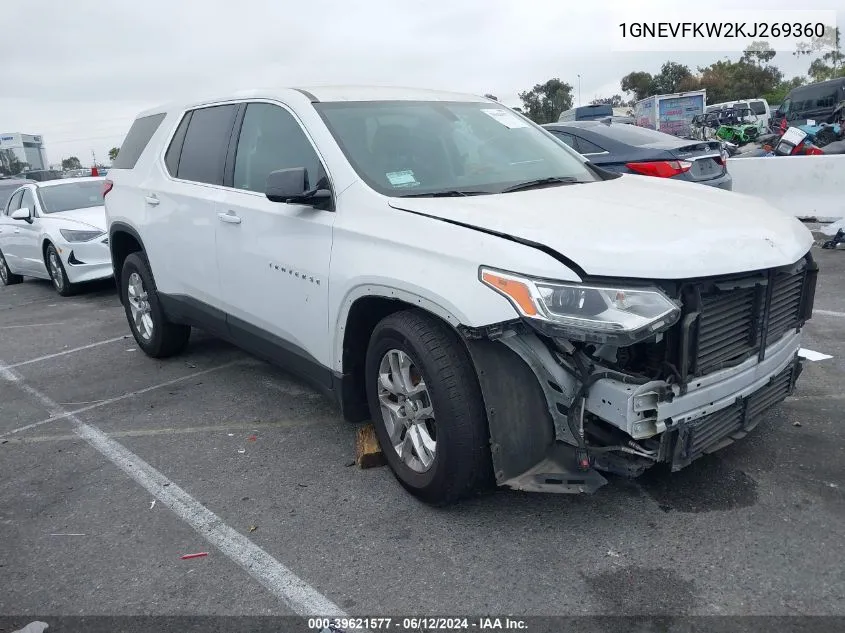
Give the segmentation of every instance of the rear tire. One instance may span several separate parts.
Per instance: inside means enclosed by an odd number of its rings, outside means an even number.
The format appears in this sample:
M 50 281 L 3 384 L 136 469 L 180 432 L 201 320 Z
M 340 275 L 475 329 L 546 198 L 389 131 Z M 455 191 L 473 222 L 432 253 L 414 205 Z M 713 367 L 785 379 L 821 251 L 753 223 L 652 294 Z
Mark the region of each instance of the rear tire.
M 395 476 L 410 493 L 433 505 L 450 504 L 492 484 L 492 468 L 488 429 L 482 397 L 474 367 L 457 333 L 439 320 L 424 313 L 409 310 L 392 314 L 377 324 L 370 339 L 365 365 L 367 395 L 374 427 L 382 449 Z M 400 383 L 411 386 L 403 397 Z
M 45 265 L 47 269 L 54 287 L 60 296 L 66 297 L 78 293 L 78 286 L 70 282 L 68 278 L 63 264 L 58 252 L 53 244 L 48 244 L 45 254 Z
M 158 298 L 156 287 L 146 259 L 141 253 L 135 252 L 127 256 L 122 268 L 119 289 L 127 318 L 133 335 L 140 348 L 149 356 L 155 358 L 163 358 L 175 355 L 184 350 L 189 340 L 191 330 L 190 326 L 168 322 Z
M 6 286 L 18 284 L 23 281 L 23 276 L 12 273 L 6 261 L 2 251 L 0 251 L 0 282 Z

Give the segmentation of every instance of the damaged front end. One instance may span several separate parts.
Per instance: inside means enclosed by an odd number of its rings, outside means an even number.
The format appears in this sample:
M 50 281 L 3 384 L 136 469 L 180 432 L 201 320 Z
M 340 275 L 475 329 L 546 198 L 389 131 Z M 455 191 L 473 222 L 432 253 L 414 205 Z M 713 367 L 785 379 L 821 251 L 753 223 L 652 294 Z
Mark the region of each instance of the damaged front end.
M 791 266 L 716 278 L 649 282 L 616 281 L 579 285 L 530 280 L 499 271 L 481 270 L 482 281 L 508 297 L 521 313 L 522 319 L 481 329 L 461 328 L 477 370 L 487 412 L 496 483 L 520 490 L 569 493 L 594 491 L 605 483 L 602 471 L 634 478 L 656 463 L 665 462 L 675 471 L 747 434 L 774 405 L 792 393 L 800 371 L 800 329 L 812 313 L 817 267 L 809 254 Z

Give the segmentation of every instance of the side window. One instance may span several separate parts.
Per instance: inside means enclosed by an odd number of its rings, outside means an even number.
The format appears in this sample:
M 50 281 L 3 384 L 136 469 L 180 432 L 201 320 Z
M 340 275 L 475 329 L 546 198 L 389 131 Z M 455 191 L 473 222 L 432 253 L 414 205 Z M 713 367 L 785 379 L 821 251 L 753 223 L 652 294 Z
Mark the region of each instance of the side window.
M 34 197 L 30 189 L 25 189 L 22 194 L 22 198 L 20 203 L 19 208 L 28 208 L 33 216 L 35 213 L 35 202 Z
M 19 191 L 12 197 L 9 203 L 7 210 L 7 214 L 10 215 L 16 210 L 21 207 L 21 202 L 23 194 L 23 191 Z
M 193 111 L 187 129 L 178 164 L 177 178 L 197 182 L 213 184 L 222 184 L 225 158 L 237 108 L 235 104 L 201 108 Z
M 165 161 L 166 167 L 171 176 L 176 176 L 177 174 L 180 157 L 188 126 L 192 112 L 187 112 L 182 119 L 176 131 L 165 155 Z
M 577 147 L 576 148 L 575 138 L 570 134 L 558 131 L 551 130 L 553 134 L 566 144 L 576 151 L 579 151 Z
M 765 115 L 766 111 L 765 104 L 761 101 L 753 101 L 750 103 L 750 107 L 754 115 Z
M 136 119 L 133 123 L 121 146 L 118 155 L 112 164 L 112 169 L 132 169 L 148 144 L 153 135 L 164 119 L 166 115 L 162 113 Z
M 584 154 L 595 154 L 605 152 L 605 150 L 592 142 L 588 141 L 581 137 L 576 137 L 576 148 L 579 153 Z
M 250 191 L 265 192 L 267 176 L 273 171 L 281 169 L 303 167 L 307 170 L 309 187 L 315 187 L 319 180 L 325 177 L 325 171 L 316 152 L 298 122 L 287 110 L 275 105 L 264 103 L 250 103 L 247 108 L 239 135 L 234 166 L 233 187 Z

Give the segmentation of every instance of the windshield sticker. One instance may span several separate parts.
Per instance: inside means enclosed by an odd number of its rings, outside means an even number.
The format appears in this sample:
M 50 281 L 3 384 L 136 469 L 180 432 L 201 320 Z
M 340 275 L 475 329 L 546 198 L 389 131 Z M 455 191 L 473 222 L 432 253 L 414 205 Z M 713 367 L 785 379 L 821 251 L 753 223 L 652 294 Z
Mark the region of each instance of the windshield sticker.
M 481 111 L 508 128 L 523 128 L 528 127 L 528 123 L 509 111 L 502 109 L 482 109 Z
M 392 186 L 397 187 L 412 187 L 420 184 L 416 179 L 412 170 L 404 170 L 406 171 L 391 172 L 384 174 Z

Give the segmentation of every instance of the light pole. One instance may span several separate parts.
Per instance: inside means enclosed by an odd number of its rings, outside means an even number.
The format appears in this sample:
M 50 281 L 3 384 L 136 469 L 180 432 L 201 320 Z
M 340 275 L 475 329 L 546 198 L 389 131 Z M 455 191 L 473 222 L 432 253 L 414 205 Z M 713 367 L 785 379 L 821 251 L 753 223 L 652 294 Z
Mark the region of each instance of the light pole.
M 578 106 L 581 106 L 581 75 L 579 74 L 577 75 L 578 81 Z

